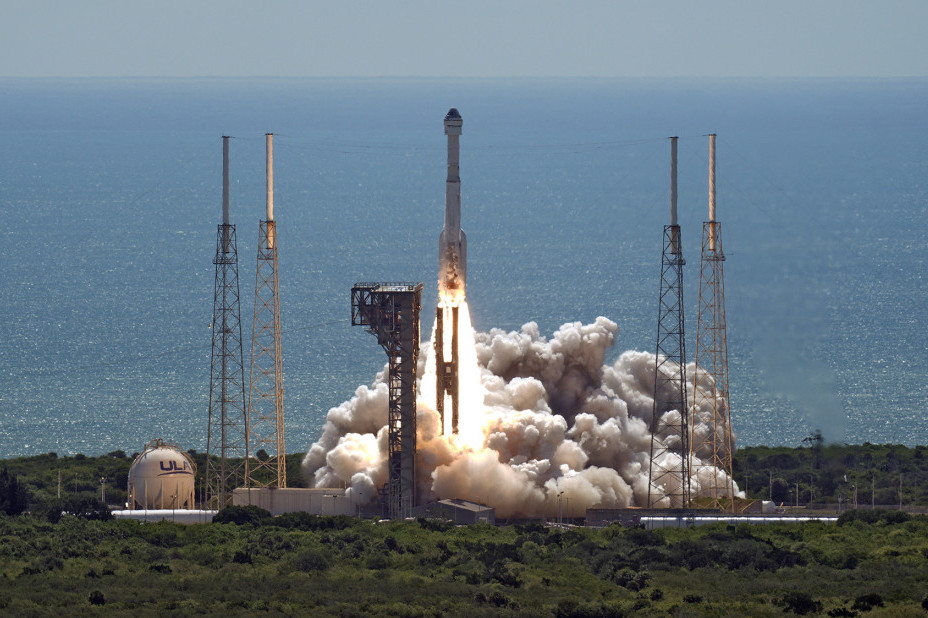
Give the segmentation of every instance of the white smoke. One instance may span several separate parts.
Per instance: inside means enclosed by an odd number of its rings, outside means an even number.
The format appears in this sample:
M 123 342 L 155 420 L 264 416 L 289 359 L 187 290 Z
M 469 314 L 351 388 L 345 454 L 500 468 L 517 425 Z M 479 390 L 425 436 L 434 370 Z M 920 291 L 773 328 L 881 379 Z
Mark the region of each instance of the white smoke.
M 591 324 L 564 324 L 549 340 L 541 335 L 536 323 L 525 324 L 519 332 L 492 331 L 473 334 L 479 375 L 469 387 L 483 397 L 477 410 L 461 410 L 482 433 L 482 444 L 465 443 L 456 436 L 443 435 L 434 405 L 434 362 L 430 362 L 432 344 L 422 345 L 418 370 L 420 389 L 417 408 L 417 479 L 419 502 L 456 497 L 494 506 L 498 516 L 552 516 L 559 512 L 581 517 L 591 507 L 647 506 L 655 362 L 655 355 L 627 350 L 612 365 L 604 365 L 605 355 L 614 342 L 617 325 L 603 316 Z M 322 437 L 310 448 L 302 466 L 315 487 L 345 486 L 363 502 L 370 502 L 386 480 L 387 424 L 388 396 L 384 369 L 370 388 L 361 386 L 350 400 L 329 411 Z M 725 473 L 695 460 L 691 485 L 694 498 L 714 475 L 725 481 Z M 693 365 L 688 366 L 688 401 L 692 402 L 695 388 L 699 402 L 714 389 L 711 377 L 700 371 L 697 386 L 693 385 Z M 698 406 L 693 420 L 698 441 L 711 432 L 710 416 Z M 672 400 L 674 392 L 658 392 L 659 403 Z M 661 494 L 661 488 L 651 487 L 652 496 Z M 431 392 L 431 399 L 422 396 L 422 391 Z M 680 415 L 673 409 L 665 414 Z

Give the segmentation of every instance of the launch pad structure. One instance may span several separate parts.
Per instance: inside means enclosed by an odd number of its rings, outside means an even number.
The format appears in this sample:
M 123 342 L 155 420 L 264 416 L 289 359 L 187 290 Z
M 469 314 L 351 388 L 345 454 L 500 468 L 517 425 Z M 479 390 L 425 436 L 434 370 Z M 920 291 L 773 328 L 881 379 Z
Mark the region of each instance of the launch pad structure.
M 734 495 L 732 449 L 728 380 L 728 360 L 724 292 L 724 277 L 723 266 L 725 258 L 722 248 L 721 225 L 716 219 L 715 162 L 715 134 L 710 134 L 709 178 L 709 220 L 703 223 L 697 327 L 694 383 L 698 385 L 702 375 L 709 373 L 713 384 L 707 396 L 704 389 L 695 389 L 693 408 L 694 415 L 697 407 L 710 413 L 708 432 L 702 437 L 694 431 L 691 437 L 692 454 L 703 462 L 702 466 L 711 466 L 723 474 L 713 473 L 703 479 L 701 493 L 712 501 L 706 506 L 722 509 L 729 505 L 734 512 Z
M 686 392 L 686 365 L 682 269 L 685 263 L 682 252 L 680 228 L 677 222 L 677 137 L 671 137 L 671 224 L 664 226 L 657 341 L 655 363 L 655 376 L 653 406 L 652 410 L 648 500 L 647 507 L 654 508 L 661 496 L 654 493 L 659 489 L 669 500 L 669 508 L 685 508 L 689 506 L 690 497 L 688 409 Z
M 235 226 L 230 223 L 229 206 L 229 137 L 223 135 L 223 221 L 218 227 L 216 254 L 214 259 L 215 271 L 209 408 L 208 414 L 207 461 L 206 477 L 207 501 L 211 508 L 218 509 L 231 504 L 232 492 L 244 479 L 244 468 L 247 457 L 247 423 L 245 401 L 237 251 Z
M 366 326 L 369 333 L 374 334 L 388 356 L 388 479 L 387 483 L 389 514 L 390 519 L 400 519 L 410 516 L 416 504 L 415 486 L 416 430 L 416 379 L 420 340 L 419 321 L 423 283 L 357 283 L 351 289 L 352 325 Z
M 273 210 L 273 133 L 266 135 L 266 167 L 267 184 L 266 219 L 259 222 L 259 232 L 257 257 L 248 413 L 247 450 L 250 456 L 245 463 L 245 487 L 268 487 L 283 488 L 287 487 L 283 397 L 278 255 L 276 228 Z

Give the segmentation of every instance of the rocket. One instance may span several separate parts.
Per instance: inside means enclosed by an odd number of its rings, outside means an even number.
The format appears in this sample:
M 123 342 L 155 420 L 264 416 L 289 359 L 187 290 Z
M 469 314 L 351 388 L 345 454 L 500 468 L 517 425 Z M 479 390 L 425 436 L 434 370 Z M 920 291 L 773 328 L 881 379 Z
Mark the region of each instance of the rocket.
M 462 132 L 462 117 L 456 108 L 450 108 L 444 119 L 444 129 L 448 139 L 448 163 L 444 225 L 439 240 L 439 273 L 438 280 L 439 302 L 436 309 L 435 337 L 434 341 L 436 364 L 436 407 L 444 433 L 458 433 L 459 403 L 458 356 L 459 306 L 466 298 L 466 237 L 461 227 L 461 201 L 459 167 L 459 138 Z M 446 415 L 446 397 L 450 404 L 450 414 Z
M 466 288 L 466 236 L 461 227 L 461 200 L 459 166 L 459 137 L 462 132 L 462 117 L 456 108 L 450 108 L 444 119 L 444 130 L 448 138 L 448 154 L 444 226 L 439 238 L 439 275 L 438 286 L 440 296 L 451 296 L 459 301 L 464 300 Z

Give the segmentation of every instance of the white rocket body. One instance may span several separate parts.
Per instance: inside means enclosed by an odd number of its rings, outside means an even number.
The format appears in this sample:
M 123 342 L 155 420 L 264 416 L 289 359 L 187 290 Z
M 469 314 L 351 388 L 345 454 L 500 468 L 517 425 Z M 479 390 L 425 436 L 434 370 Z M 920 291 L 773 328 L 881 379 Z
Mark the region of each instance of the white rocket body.
M 462 132 L 462 118 L 456 108 L 451 108 L 444 119 L 445 133 L 448 137 L 448 169 L 446 187 L 446 200 L 444 224 L 439 241 L 439 278 L 438 282 L 440 295 L 450 295 L 460 301 L 464 300 L 466 288 L 466 236 L 461 227 L 461 198 L 459 168 L 459 137 Z

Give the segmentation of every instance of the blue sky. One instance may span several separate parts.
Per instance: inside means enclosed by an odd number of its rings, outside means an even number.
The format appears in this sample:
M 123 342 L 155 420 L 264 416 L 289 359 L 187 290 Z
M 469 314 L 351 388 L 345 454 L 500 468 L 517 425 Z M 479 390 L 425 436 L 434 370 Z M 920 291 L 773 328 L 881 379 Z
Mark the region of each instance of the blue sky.
M 750 0 L 679 0 L 627 2 L 619 0 L 461 0 L 455 3 L 438 0 L 247 0 L 165 0 L 145 2 L 130 0 L 3 0 L 0 10 L 0 76 L 82 77 L 87 76 L 279 76 L 456 77 L 550 76 L 563 77 L 873 77 L 928 76 L 928 0 L 777 0 L 769 3 Z

